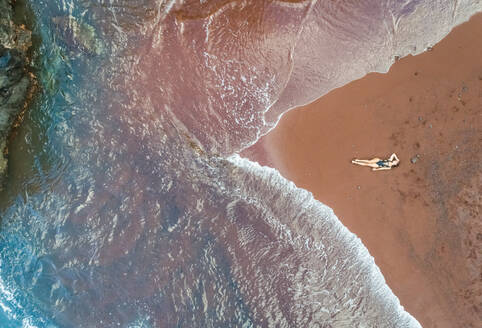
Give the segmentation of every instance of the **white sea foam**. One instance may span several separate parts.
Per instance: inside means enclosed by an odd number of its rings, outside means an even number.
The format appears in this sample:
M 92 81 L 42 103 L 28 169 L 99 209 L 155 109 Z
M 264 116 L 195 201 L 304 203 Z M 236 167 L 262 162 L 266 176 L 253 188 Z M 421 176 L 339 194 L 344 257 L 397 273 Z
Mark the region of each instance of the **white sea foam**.
M 293 51 L 293 65 L 291 74 L 285 88 L 265 115 L 266 126 L 260 130 L 259 137 L 265 134 L 275 126 L 283 114 L 295 107 L 305 105 L 326 94 L 330 91 L 362 77 L 371 72 L 386 73 L 397 58 L 420 54 L 440 41 L 456 26 L 466 21 L 476 13 L 482 11 L 482 2 L 478 0 L 452 1 L 441 0 L 435 1 L 378 1 L 342 2 L 332 5 L 330 1 L 318 0 L 303 23 L 303 30 L 300 34 Z M 247 144 L 254 144 L 254 140 Z
M 268 211 L 273 225 L 281 229 L 279 236 L 300 252 L 301 258 L 297 264 L 315 272 L 309 280 L 303 279 L 298 287 L 298 296 L 293 299 L 292 307 L 311 308 L 315 311 L 309 313 L 314 322 L 322 322 L 333 327 L 421 327 L 417 320 L 408 314 L 386 283 L 382 274 L 360 239 L 343 226 L 330 208 L 313 198 L 311 193 L 297 187 L 291 182 L 282 177 L 277 170 L 254 163 L 237 155 L 230 156 L 228 160 L 239 168 L 238 177 L 241 182 L 239 193 L 257 202 L 261 210 Z M 302 318 L 297 318 L 297 325 L 303 324 Z M 337 315 L 333 317 L 333 308 L 338 308 Z M 335 297 L 340 291 L 344 296 Z M 280 259 L 280 264 L 284 261 Z
M 219 6 L 212 2 L 188 2 L 141 0 L 119 0 L 91 6 L 80 0 L 49 0 L 31 4 L 40 21 L 38 25 L 46 44 L 41 51 L 48 82 L 54 74 L 60 85 L 40 106 L 39 115 L 30 118 L 47 132 L 38 155 L 49 159 L 37 166 L 28 199 L 15 202 L 2 213 L 0 277 L 16 301 L 1 298 L 20 321 L 46 317 L 61 326 L 92 327 L 101 323 L 107 326 L 152 325 L 201 327 L 226 326 L 420 327 L 417 321 L 404 311 L 361 241 L 340 223 L 331 209 L 313 199 L 311 194 L 281 177 L 278 172 L 233 155 L 273 126 L 280 114 L 372 70 L 386 70 L 395 56 L 417 51 L 441 38 L 454 26 L 482 8 L 479 1 L 436 1 L 327 1 L 308 1 L 290 5 L 276 1 L 242 0 Z M 69 39 L 57 44 L 58 35 L 51 27 L 50 16 L 59 12 L 87 22 L 105 42 L 110 55 L 102 57 L 51 58 L 53 44 L 63 52 Z M 24 180 L 19 182 L 18 191 L 25 188 Z

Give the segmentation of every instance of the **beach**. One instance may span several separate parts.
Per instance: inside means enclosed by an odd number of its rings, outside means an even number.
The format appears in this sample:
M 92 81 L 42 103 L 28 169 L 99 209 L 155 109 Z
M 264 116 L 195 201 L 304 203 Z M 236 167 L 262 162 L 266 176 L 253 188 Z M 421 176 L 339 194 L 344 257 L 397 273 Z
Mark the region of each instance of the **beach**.
M 4 13 L 0 25 L 0 110 L 1 131 L 0 182 L 4 168 L 5 185 L 0 191 L 0 327 L 288 327 L 373 328 L 480 327 L 480 243 L 481 127 L 481 16 L 458 28 L 439 44 L 451 30 L 482 10 L 481 1 L 273 1 L 269 0 L 173 1 L 138 0 L 93 2 L 82 0 L 0 0 Z M 394 152 L 402 159 L 399 168 L 378 172 L 351 164 L 352 158 L 386 158 Z M 279 116 L 287 110 L 322 97 L 319 101 L 286 114 L 277 128 L 250 149 L 244 150 L 277 124 Z M 389 74 L 364 74 L 375 71 L 385 73 L 396 62 Z M 408 53 L 423 55 L 403 59 Z
M 426 328 L 477 327 L 481 319 L 481 253 L 482 233 L 480 215 L 482 178 L 480 150 L 482 143 L 482 15 L 478 14 L 468 22 L 456 28 L 438 44 L 420 55 L 403 58 L 393 65 L 387 74 L 373 73 L 333 91 L 312 103 L 284 114 L 277 127 L 241 155 L 279 170 L 282 175 L 300 187 L 312 192 L 315 198 L 331 207 L 344 225 L 362 240 L 382 272 L 388 284 L 405 308 Z M 386 158 L 395 152 L 401 160 L 400 166 L 390 171 L 373 172 L 368 168 L 351 164 L 352 159 Z

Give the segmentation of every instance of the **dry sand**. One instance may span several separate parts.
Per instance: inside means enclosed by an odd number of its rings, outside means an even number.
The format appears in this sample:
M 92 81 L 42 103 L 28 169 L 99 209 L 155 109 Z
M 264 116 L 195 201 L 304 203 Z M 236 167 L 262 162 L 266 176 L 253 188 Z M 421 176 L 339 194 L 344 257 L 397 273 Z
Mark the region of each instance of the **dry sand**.
M 405 308 L 418 319 L 424 327 L 481 327 L 481 290 L 482 230 L 481 226 L 482 146 L 482 14 L 457 28 L 430 51 L 414 57 L 410 56 L 397 62 L 387 74 L 372 74 L 332 92 L 311 104 L 285 114 L 277 127 L 242 155 L 266 165 L 277 168 L 282 175 L 314 194 L 315 198 L 332 207 L 344 225 L 360 237 L 375 259 L 390 286 Z M 349 160 L 356 158 L 387 157 L 395 151 L 402 160 L 400 167 L 390 171 L 371 172 L 369 168 L 352 165 Z

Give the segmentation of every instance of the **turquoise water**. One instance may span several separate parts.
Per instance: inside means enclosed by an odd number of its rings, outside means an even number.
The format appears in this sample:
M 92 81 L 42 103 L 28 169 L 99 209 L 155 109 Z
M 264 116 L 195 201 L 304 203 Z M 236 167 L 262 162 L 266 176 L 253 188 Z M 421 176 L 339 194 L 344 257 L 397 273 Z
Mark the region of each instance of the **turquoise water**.
M 30 3 L 38 21 L 33 32 L 43 40 L 35 58 L 41 90 L 11 148 L 9 183 L 1 196 L 0 261 L 0 327 L 299 327 L 419 327 L 418 322 L 403 310 L 360 240 L 341 225 L 331 210 L 275 172 L 234 155 L 274 125 L 282 112 L 296 104 L 301 104 L 371 70 L 385 70 L 392 64 L 394 54 L 404 54 L 437 41 L 481 6 L 473 2 L 462 2 L 452 11 L 443 4 L 428 6 L 422 1 L 410 1 L 404 6 L 388 1 L 369 6 L 344 2 L 302 1 L 290 4 L 280 1 L 126 1 L 49 0 Z M 436 27 L 430 38 L 412 39 L 411 32 Z M 378 56 L 366 55 L 378 45 Z M 357 47 L 359 56 L 354 58 L 351 47 Z M 430 11 L 424 22 L 416 18 Z

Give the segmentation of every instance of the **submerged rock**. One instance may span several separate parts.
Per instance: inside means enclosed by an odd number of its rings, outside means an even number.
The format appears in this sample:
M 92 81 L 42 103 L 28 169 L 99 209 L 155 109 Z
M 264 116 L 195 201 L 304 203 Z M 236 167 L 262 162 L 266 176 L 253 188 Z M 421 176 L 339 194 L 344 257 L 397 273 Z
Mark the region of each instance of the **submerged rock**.
M 104 45 L 97 35 L 96 29 L 92 26 L 84 22 L 79 22 L 75 17 L 68 15 L 70 16 L 58 16 L 52 18 L 52 22 L 56 27 L 62 40 L 69 49 L 75 52 L 82 52 L 91 55 L 101 55 L 104 51 Z
M 9 0 L 0 0 L 0 10 L 2 13 L 0 20 L 0 188 L 1 190 L 5 178 L 7 167 L 7 160 L 6 156 L 9 136 L 13 126 L 26 108 L 28 99 L 33 87 L 33 76 L 28 69 L 28 61 L 27 52 L 31 45 L 31 32 L 26 29 L 24 25 L 17 25 L 12 21 L 13 13 L 13 7 Z

